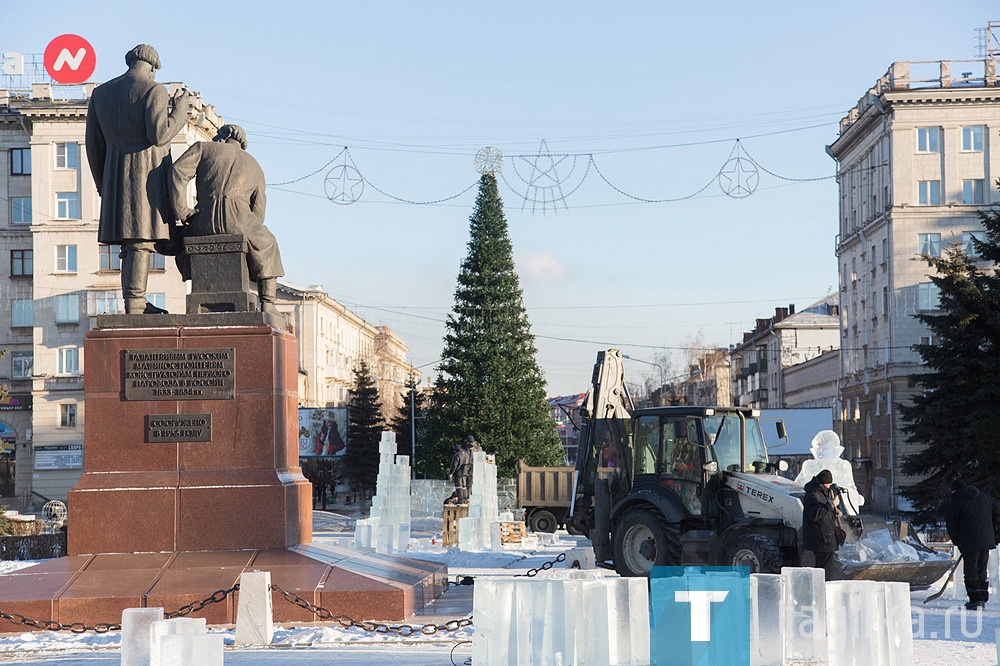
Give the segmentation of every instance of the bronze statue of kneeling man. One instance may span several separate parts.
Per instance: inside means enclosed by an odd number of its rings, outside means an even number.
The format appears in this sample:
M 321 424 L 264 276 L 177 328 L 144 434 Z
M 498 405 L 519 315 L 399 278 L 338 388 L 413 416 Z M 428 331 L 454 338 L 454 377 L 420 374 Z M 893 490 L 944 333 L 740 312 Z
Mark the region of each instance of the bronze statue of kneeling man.
M 250 279 L 256 282 L 263 312 L 278 314 L 275 304 L 277 277 L 284 275 L 276 238 L 264 225 L 265 197 L 265 178 L 258 163 L 246 150 L 247 141 L 245 131 L 237 125 L 227 124 L 221 127 L 212 142 L 197 142 L 172 164 L 171 197 L 177 219 L 184 225 L 184 236 L 209 236 L 223 234 L 242 234 L 248 242 L 247 266 Z M 186 256 L 178 255 L 178 267 L 185 281 L 190 279 L 190 266 Z M 196 187 L 196 209 L 188 207 L 187 186 L 193 177 Z

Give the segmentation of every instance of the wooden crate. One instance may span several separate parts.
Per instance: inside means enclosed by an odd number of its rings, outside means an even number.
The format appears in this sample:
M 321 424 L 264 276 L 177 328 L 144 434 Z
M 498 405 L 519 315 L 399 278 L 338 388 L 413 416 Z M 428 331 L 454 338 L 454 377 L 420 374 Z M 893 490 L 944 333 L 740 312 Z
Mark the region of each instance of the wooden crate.
M 443 508 L 443 530 L 442 539 L 444 547 L 454 547 L 458 545 L 459 536 L 458 531 L 458 522 L 460 518 L 464 518 L 468 516 L 468 505 L 445 505 Z
M 522 521 L 513 521 L 509 522 L 500 522 L 500 534 L 501 544 L 520 544 L 526 532 L 525 523 Z

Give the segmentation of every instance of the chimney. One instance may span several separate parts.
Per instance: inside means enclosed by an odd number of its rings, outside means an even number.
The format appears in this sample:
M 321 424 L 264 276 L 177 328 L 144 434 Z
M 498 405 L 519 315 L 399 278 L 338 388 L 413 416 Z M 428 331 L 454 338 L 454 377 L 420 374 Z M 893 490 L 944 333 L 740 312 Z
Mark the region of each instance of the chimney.
M 795 313 L 795 305 L 793 304 L 789 304 L 788 309 L 789 316 L 790 315 L 794 315 Z

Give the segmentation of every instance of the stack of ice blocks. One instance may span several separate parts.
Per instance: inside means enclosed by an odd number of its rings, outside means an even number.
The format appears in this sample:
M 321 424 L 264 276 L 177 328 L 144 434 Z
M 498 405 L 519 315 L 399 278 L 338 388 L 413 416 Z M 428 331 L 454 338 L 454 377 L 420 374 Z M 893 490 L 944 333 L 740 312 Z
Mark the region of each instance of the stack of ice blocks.
M 902 582 L 857 581 L 831 581 L 826 585 L 827 605 L 827 627 L 830 662 L 832 666 L 900 666 L 913 663 L 913 651 L 909 585 Z
M 163 608 L 134 608 L 124 610 L 122 617 L 122 635 L 121 662 L 123 666 L 223 666 L 223 634 L 208 634 L 205 618 L 177 618 L 163 620 Z
M 473 453 L 473 478 L 468 513 L 468 517 L 459 519 L 459 549 L 463 551 L 478 551 L 487 550 L 492 547 L 492 525 L 500 520 L 497 493 L 497 470 L 494 456 L 477 451 Z
M 379 445 L 380 457 L 379 469 L 376 485 L 376 494 L 373 498 L 370 517 L 356 521 L 355 544 L 357 548 L 370 548 L 379 553 L 388 554 L 404 553 L 407 548 L 410 534 L 410 473 L 409 456 L 396 456 L 397 446 L 394 433 L 384 431 Z
M 473 663 L 482 666 L 499 666 L 531 664 L 535 666 L 566 665 L 636 666 L 650 663 L 650 642 L 647 579 L 641 578 L 603 577 L 600 572 L 562 570 L 543 573 L 534 578 L 494 577 L 477 579 L 474 590 L 473 611 L 477 627 L 473 637 Z
M 894 666 L 911 663 L 913 652 L 909 584 L 871 581 L 825 581 L 823 570 L 810 568 L 783 568 L 781 574 L 751 574 L 751 666 L 780 666 L 784 664 L 828 664 L 832 666 Z

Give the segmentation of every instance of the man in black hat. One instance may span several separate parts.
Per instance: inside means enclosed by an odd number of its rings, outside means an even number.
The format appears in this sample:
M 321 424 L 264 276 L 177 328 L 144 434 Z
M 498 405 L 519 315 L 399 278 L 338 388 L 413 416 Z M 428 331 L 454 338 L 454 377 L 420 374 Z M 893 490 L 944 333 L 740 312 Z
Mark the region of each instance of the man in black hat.
M 828 581 L 831 577 L 834 562 L 833 557 L 841 542 L 838 538 L 838 529 L 843 533 L 839 523 L 840 510 L 836 505 L 836 496 L 831 487 L 833 480 L 832 473 L 824 468 L 805 485 L 806 495 L 803 502 L 802 544 L 804 551 L 810 551 L 814 559 L 813 567 L 824 569 Z
M 969 600 L 964 606 L 971 610 L 983 609 L 989 598 L 989 579 L 987 570 L 990 550 L 996 547 L 997 542 L 994 525 L 1000 518 L 1000 503 L 988 493 L 968 484 L 961 478 L 956 478 L 952 484 L 952 495 L 946 510 L 946 524 L 948 533 L 953 543 L 959 548 L 963 561 L 964 578 Z

